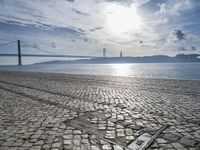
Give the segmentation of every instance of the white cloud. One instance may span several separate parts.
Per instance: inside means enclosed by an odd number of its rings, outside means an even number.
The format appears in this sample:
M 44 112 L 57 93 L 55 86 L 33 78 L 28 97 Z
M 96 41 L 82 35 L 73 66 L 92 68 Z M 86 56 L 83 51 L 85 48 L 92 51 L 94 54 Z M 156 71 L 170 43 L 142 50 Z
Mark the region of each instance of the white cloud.
M 4 5 L 0 5 L 0 20 L 3 21 L 12 21 L 18 23 L 27 25 L 31 24 L 35 25 L 40 26 L 48 25 L 54 27 L 68 27 L 83 28 L 87 29 L 92 26 L 96 27 L 97 24 L 101 24 L 102 20 L 100 12 L 101 8 L 101 4 L 95 4 L 95 1 L 89 0 L 85 1 L 77 0 L 72 3 L 65 0 L 58 0 L 60 1 L 54 0 L 43 1 L 41 0 L 36 1 L 24 0 L 16 0 L 14 1 L 6 1 L 5 0 Z M 82 16 L 73 11 L 73 9 L 80 11 L 79 12 L 87 13 L 91 16 L 88 17 Z
M 155 26 L 167 24 L 169 23 L 169 20 L 166 18 L 159 18 L 161 19 L 152 20 L 148 23 L 150 23 L 150 25 Z
M 160 10 L 155 13 L 158 15 L 180 15 L 181 13 L 182 12 L 191 8 L 192 8 L 192 4 L 191 4 L 190 0 L 170 0 L 172 1 L 167 0 L 166 3 L 163 3 L 159 4 L 160 9 L 158 9 Z
M 108 31 L 106 24 L 106 17 L 108 12 L 104 9 L 114 5 L 120 5 L 124 8 L 130 9 L 131 4 L 142 9 L 144 4 L 148 4 L 151 0 L 130 0 L 122 1 L 118 0 L 114 1 L 104 0 L 58 0 L 39 0 L 35 1 L 31 0 L 4 0 L 0 6 L 0 22 L 7 22 L 24 26 L 35 26 L 42 29 L 55 31 L 57 28 L 66 29 L 70 29 L 82 33 L 84 33 L 79 36 L 67 33 L 57 37 L 47 36 L 40 38 L 33 42 L 42 42 L 55 50 L 55 49 L 61 52 L 68 47 L 74 52 L 78 49 L 90 50 L 95 49 L 101 49 L 101 47 L 108 46 L 108 48 L 115 50 L 126 49 L 131 50 L 140 48 L 146 50 L 146 53 L 149 53 L 148 49 L 163 49 L 161 48 L 171 49 L 173 44 L 170 45 L 168 41 L 162 39 L 169 39 L 169 34 L 171 33 L 170 41 L 179 41 L 178 36 L 173 35 L 171 32 L 170 20 L 171 15 L 180 15 L 184 11 L 190 9 L 192 6 L 189 0 L 168 0 L 167 11 L 166 13 L 166 3 L 159 4 L 159 9 L 156 13 L 145 16 L 140 16 L 142 22 L 139 29 L 126 32 L 117 36 Z M 195 35 L 188 35 L 188 39 L 198 39 Z M 138 45 L 138 43 L 139 40 L 143 41 Z M 127 19 L 135 19 L 133 17 Z M 192 44 L 195 46 L 196 42 Z M 63 32 L 67 32 L 64 29 Z
M 137 4 L 136 5 L 140 7 L 141 6 L 151 1 L 152 0 L 135 0 L 133 1 Z

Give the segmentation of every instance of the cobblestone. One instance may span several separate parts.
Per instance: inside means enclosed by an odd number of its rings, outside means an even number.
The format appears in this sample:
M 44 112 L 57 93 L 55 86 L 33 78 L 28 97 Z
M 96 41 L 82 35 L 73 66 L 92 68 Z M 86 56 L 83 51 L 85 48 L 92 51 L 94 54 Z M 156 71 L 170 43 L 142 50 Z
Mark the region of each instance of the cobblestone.
M 196 141 L 189 139 L 183 138 L 180 140 L 180 144 L 182 144 L 190 147 L 194 147 L 196 145 Z
M 123 149 L 131 142 L 144 132 L 154 135 L 163 124 L 168 124 L 169 126 L 152 144 L 148 149 L 187 149 L 185 150 L 199 149 L 200 141 L 200 82 L 196 81 L 156 79 L 149 79 L 97 76 L 69 75 L 37 73 L 7 72 L 0 72 L 0 150 L 13 149 L 13 150 L 28 149 L 35 150 L 62 149 L 71 150 L 75 149 L 86 150 L 119 150 Z

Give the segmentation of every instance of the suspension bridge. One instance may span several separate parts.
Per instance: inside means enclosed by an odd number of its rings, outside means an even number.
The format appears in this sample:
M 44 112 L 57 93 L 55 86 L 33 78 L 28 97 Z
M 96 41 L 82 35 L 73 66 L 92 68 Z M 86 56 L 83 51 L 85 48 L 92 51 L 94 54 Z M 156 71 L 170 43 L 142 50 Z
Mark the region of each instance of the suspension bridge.
M 99 58 L 106 57 L 107 52 L 106 48 L 103 48 L 103 55 L 101 56 L 96 56 L 89 54 L 91 55 L 63 55 L 54 53 L 40 48 L 33 44 L 29 44 L 23 41 L 18 40 L 16 41 L 12 41 L 0 44 L 0 48 L 3 47 L 10 45 L 16 44 L 15 46 L 15 48 L 17 44 L 17 52 L 16 54 L 0 53 L 0 57 L 18 57 L 18 65 L 21 66 L 22 64 L 22 57 L 50 57 L 48 58 L 52 57 L 55 57 L 60 58 L 58 57 L 67 58 Z M 21 52 L 22 47 L 26 48 L 25 49 L 29 47 L 30 48 L 38 50 L 40 52 L 46 53 L 44 54 L 33 54 L 25 53 L 25 54 Z M 94 52 L 93 53 L 93 54 L 97 52 L 99 52 L 99 50 Z M 111 55 L 113 55 L 112 53 Z

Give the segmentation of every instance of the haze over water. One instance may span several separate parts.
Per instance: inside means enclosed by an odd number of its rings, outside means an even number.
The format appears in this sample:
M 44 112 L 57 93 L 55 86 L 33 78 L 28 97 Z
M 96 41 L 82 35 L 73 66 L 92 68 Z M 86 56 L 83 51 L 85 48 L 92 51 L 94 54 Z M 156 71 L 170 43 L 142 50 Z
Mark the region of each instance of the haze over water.
M 9 70 L 15 71 L 13 70 L 22 71 L 45 72 L 52 73 L 60 73 L 75 74 L 96 75 L 122 76 L 130 77 L 149 78 L 167 78 L 174 79 L 195 80 L 200 80 L 200 63 L 139 63 L 135 64 L 54 64 L 46 65 L 48 64 L 38 65 L 30 65 L 18 67 L 19 66 L 4 66 L 0 67 L 0 70 Z

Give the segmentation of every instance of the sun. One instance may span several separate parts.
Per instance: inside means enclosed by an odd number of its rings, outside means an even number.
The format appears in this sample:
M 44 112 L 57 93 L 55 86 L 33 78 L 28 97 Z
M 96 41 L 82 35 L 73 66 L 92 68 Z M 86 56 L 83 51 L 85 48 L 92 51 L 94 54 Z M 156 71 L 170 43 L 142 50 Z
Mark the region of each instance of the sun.
M 129 31 L 136 31 L 140 29 L 142 23 L 142 19 L 141 18 L 137 13 L 137 7 L 134 5 L 132 5 L 129 7 L 117 4 L 113 4 L 108 6 L 107 6 L 105 10 L 106 10 L 106 26 L 109 31 L 115 34 L 120 34 L 125 33 Z

